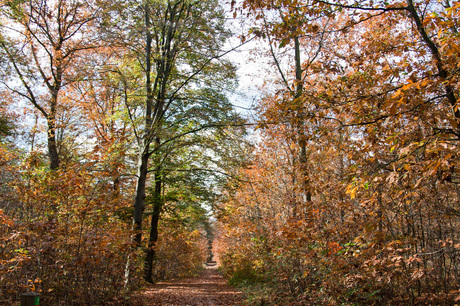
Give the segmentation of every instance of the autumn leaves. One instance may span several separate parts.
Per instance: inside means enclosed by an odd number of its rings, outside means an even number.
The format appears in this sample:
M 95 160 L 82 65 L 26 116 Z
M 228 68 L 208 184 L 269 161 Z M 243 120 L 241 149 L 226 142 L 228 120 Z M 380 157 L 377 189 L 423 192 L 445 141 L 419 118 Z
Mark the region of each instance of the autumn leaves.
M 429 1 L 409 2 L 376 3 L 358 2 L 354 4 L 318 1 L 296 3 L 247 1 L 244 6 L 255 16 L 254 27 L 267 44 L 280 80 L 275 94 L 267 96 L 260 104 L 261 130 L 262 139 L 251 168 L 241 170 L 242 177 L 249 182 L 229 191 L 221 214 L 223 259 L 228 274 L 240 281 L 265 282 L 265 297 L 275 302 L 295 297 L 308 304 L 377 303 L 449 303 L 457 299 L 459 250 L 445 243 L 458 241 L 458 122 L 458 54 L 454 51 L 459 42 L 457 35 L 459 10 L 457 2 L 433 3 Z M 297 64 L 295 37 L 300 38 L 301 78 Z M 299 97 L 291 94 L 301 81 L 302 87 Z M 280 63 L 289 60 L 291 69 L 285 72 Z M 307 181 L 312 200 L 303 196 Z

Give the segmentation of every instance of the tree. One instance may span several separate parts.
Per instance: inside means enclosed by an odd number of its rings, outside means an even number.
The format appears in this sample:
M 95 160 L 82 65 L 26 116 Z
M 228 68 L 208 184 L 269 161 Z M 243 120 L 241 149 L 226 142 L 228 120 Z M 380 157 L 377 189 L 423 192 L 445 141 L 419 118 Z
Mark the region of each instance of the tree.
M 126 106 L 138 147 L 138 170 L 133 223 L 137 232 L 134 240 L 139 247 L 142 242 L 142 225 L 149 174 L 153 176 L 151 203 L 153 209 L 151 235 L 148 250 L 147 271 L 151 271 L 154 245 L 157 237 L 156 231 L 162 204 L 161 195 L 165 177 L 163 161 L 166 156 L 171 154 L 165 148 L 194 144 L 185 139 L 192 134 L 207 133 L 206 130 L 224 129 L 235 116 L 229 115 L 232 111 L 222 93 L 233 85 L 234 67 L 221 57 L 228 52 L 221 49 L 230 34 L 224 27 L 223 11 L 217 1 L 194 2 L 179 0 L 158 2 L 127 3 L 122 10 L 118 4 L 114 4 L 111 9 L 118 18 L 116 26 L 109 27 L 105 37 L 118 49 L 129 48 L 128 57 L 136 60 L 132 64 L 118 67 L 117 71 L 123 79 L 127 80 L 128 88 Z M 129 44 L 122 39 L 131 33 L 145 42 L 143 46 Z M 132 7 L 142 7 L 142 16 L 136 8 L 135 14 L 125 15 Z M 151 272 L 147 272 L 146 278 L 151 282 Z M 140 81 L 144 84 L 142 88 L 135 85 Z M 121 27 L 125 19 L 127 23 L 125 27 Z
M 2 27 L 2 35 L 4 39 L 0 43 L 4 56 L 8 61 L 8 66 L 4 66 L 2 84 L 21 99 L 25 99 L 38 110 L 46 121 L 47 130 L 48 153 L 50 161 L 50 168 L 54 170 L 58 169 L 60 164 L 59 145 L 56 136 L 59 125 L 59 113 L 63 111 L 61 101 L 63 90 L 67 85 L 82 78 L 78 73 L 75 66 L 82 51 L 96 47 L 94 32 L 92 32 L 91 25 L 97 17 L 98 11 L 93 2 L 65 1 L 50 2 L 46 1 L 32 1 L 25 3 L 8 2 L 2 13 L 8 17 L 11 23 Z
M 273 61 L 274 68 L 278 73 L 278 80 L 271 106 L 267 103 L 263 107 L 263 113 L 261 125 L 274 124 L 286 124 L 291 126 L 291 136 L 299 145 L 299 156 L 293 159 L 300 169 L 300 176 L 293 176 L 293 181 L 298 182 L 298 186 L 294 187 L 295 191 L 301 193 L 300 203 L 304 206 L 311 206 L 312 196 L 314 192 L 311 187 L 311 176 L 309 163 L 308 142 L 314 138 L 315 131 L 308 125 L 309 113 L 315 112 L 313 103 L 306 103 L 304 98 L 305 82 L 309 80 L 309 70 L 323 51 L 330 27 L 330 17 L 326 16 L 312 17 L 304 13 L 303 3 L 290 4 L 246 1 L 242 5 L 242 9 L 246 8 L 255 20 L 253 27 L 250 31 L 268 44 L 268 49 Z M 293 215 L 297 217 L 297 209 L 295 204 Z

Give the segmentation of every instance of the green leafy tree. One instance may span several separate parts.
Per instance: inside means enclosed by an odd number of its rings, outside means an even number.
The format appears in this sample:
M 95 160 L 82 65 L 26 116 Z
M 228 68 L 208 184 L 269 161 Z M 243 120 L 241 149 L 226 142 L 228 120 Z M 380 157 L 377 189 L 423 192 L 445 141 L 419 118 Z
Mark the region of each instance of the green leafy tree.
M 152 187 L 151 204 L 153 208 L 152 233 L 148 248 L 148 263 L 153 259 L 153 250 L 157 235 L 155 234 L 162 202 L 161 197 L 165 173 L 163 162 L 166 156 L 175 156 L 168 150 L 187 145 L 193 147 L 192 136 L 197 135 L 205 136 L 229 125 L 241 124 L 232 112 L 230 105 L 224 97 L 225 90 L 230 89 L 234 84 L 234 67 L 222 57 L 230 51 L 223 50 L 223 46 L 230 33 L 225 27 L 224 11 L 217 1 L 196 2 L 179 0 L 175 1 L 113 3 L 110 9 L 115 17 L 115 23 L 107 22 L 106 38 L 116 50 L 127 50 L 117 63 L 116 71 L 126 82 L 127 93 L 125 102 L 126 110 L 137 143 L 138 167 L 133 223 L 137 233 L 134 240 L 139 247 L 142 242 L 142 227 L 149 176 L 152 177 Z M 138 45 L 124 39 L 128 36 L 132 38 L 137 37 L 144 44 Z M 151 268 L 146 268 L 146 279 L 151 281 Z

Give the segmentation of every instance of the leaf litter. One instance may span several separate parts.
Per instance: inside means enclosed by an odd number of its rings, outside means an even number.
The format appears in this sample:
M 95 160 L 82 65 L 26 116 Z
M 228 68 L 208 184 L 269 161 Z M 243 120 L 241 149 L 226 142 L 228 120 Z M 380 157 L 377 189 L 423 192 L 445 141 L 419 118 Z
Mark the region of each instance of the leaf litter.
M 199 276 L 191 278 L 170 280 L 149 285 L 142 293 L 135 297 L 133 305 L 137 306 L 144 305 L 180 306 L 203 305 L 223 305 L 227 306 L 236 305 L 242 305 L 244 301 L 243 293 L 235 288 L 227 284 L 227 281 L 218 273 L 216 265 L 206 265 L 205 269 Z

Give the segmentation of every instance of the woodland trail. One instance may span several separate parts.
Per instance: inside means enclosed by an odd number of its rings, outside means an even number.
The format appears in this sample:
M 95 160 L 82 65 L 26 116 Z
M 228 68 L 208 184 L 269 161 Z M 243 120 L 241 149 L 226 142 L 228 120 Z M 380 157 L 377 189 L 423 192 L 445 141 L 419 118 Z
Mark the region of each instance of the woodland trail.
M 242 292 L 227 284 L 227 281 L 217 272 L 217 266 L 207 265 L 205 270 L 199 276 L 192 278 L 172 280 L 150 285 L 137 297 L 134 305 L 138 306 L 143 305 L 185 306 L 204 305 L 223 305 L 227 306 L 234 305 L 242 305 L 244 298 Z

